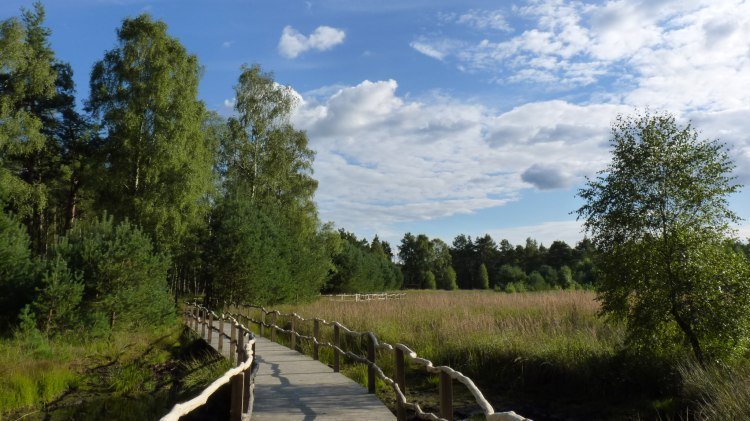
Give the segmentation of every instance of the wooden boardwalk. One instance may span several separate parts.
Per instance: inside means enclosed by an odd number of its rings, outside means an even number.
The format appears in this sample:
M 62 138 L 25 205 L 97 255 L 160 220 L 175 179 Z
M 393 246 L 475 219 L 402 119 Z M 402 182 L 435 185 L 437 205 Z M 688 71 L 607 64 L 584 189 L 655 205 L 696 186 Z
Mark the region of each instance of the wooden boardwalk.
M 259 336 L 256 339 L 256 360 L 260 366 L 255 379 L 255 391 L 252 420 L 328 420 L 332 421 L 367 420 L 395 420 L 395 416 L 388 409 L 375 395 L 367 393 L 366 389 L 340 373 L 336 373 L 329 367 L 305 355 Z M 223 338 L 222 353 L 228 359 L 230 346 L 228 339 L 214 330 L 210 344 L 214 349 L 219 350 L 219 338 Z M 230 325 L 226 322 L 222 328 L 229 334 Z M 214 325 L 218 330 L 218 323 L 214 320 Z

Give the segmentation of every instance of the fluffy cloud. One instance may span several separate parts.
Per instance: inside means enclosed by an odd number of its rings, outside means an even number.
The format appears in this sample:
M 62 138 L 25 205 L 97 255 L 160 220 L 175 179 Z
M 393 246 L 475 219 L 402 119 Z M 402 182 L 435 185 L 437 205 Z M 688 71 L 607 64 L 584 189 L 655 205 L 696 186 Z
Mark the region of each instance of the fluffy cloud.
M 419 37 L 420 52 L 440 51 L 440 60 L 455 62 L 461 69 L 494 74 L 495 79 L 505 83 L 528 82 L 546 84 L 555 90 L 576 88 L 596 83 L 613 94 L 614 101 L 631 105 L 665 108 L 680 112 L 687 110 L 707 110 L 716 111 L 747 106 L 750 99 L 750 49 L 746 41 L 750 38 L 750 2 L 745 0 L 641 1 L 610 0 L 600 4 L 554 0 L 538 0 L 512 10 L 518 22 L 531 22 L 514 36 L 488 32 L 486 38 L 478 41 L 440 36 Z
M 286 26 L 283 30 L 278 46 L 278 50 L 281 55 L 288 58 L 295 58 L 299 55 L 309 50 L 314 50 L 323 51 L 328 50 L 344 42 L 345 34 L 343 30 L 327 26 L 320 26 L 313 31 L 309 36 L 305 36 L 290 26 Z
M 469 10 L 468 12 L 458 15 L 449 15 L 447 20 L 466 25 L 479 29 L 490 29 L 502 31 L 512 31 L 512 27 L 507 21 L 505 15 L 501 11 L 493 10 Z
M 316 152 L 315 175 L 321 182 L 317 198 L 324 219 L 370 231 L 382 231 L 399 222 L 431 219 L 466 213 L 505 204 L 518 198 L 521 190 L 532 185 L 542 188 L 566 187 L 599 169 L 607 159 L 606 139 L 610 122 L 621 109 L 616 106 L 576 106 L 563 101 L 552 101 L 527 104 L 502 114 L 483 106 L 435 95 L 413 100 L 398 95 L 396 80 L 365 82 L 355 86 L 341 88 L 329 96 L 303 97 L 294 115 L 295 126 L 306 129 Z

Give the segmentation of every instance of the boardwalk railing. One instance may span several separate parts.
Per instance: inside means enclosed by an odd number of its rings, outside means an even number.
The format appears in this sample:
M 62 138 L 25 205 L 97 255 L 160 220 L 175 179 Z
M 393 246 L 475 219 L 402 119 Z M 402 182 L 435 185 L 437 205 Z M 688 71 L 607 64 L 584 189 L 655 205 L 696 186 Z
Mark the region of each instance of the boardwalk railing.
M 398 421 L 407 420 L 407 410 L 413 411 L 418 418 L 435 421 L 446 420 L 453 421 L 453 379 L 465 386 L 473 396 L 488 421 L 521 421 L 527 419 L 512 412 L 496 412 L 492 406 L 470 378 L 447 366 L 434 366 L 431 361 L 420 357 L 406 345 L 400 343 L 393 345 L 379 341 L 373 332 L 358 332 L 350 329 L 338 322 L 330 322 L 319 318 L 307 319 L 295 313 L 284 313 L 274 310 L 270 311 L 261 306 L 242 304 L 229 305 L 230 314 L 238 320 L 244 319 L 248 324 L 253 323 L 259 326 L 261 336 L 266 336 L 266 329 L 270 329 L 270 339 L 275 342 L 279 332 L 289 335 L 292 349 L 296 349 L 299 340 L 305 340 L 312 345 L 312 358 L 319 361 L 321 347 L 330 348 L 333 352 L 333 371 L 339 372 L 341 365 L 340 356 L 345 356 L 351 361 L 366 365 L 368 369 L 368 393 L 375 393 L 376 378 L 379 378 L 391 388 L 396 396 Z M 405 369 L 407 361 L 413 365 L 420 367 L 429 373 L 439 375 L 440 415 L 426 412 L 416 403 L 407 401 Z M 376 349 L 392 353 L 395 365 L 395 380 L 385 374 L 376 361 Z M 342 343 L 345 336 L 357 340 L 367 338 L 366 356 L 342 348 Z M 330 327 L 332 331 L 332 341 L 324 341 L 320 326 Z M 300 333 L 301 324 L 312 322 L 312 335 L 307 335 Z M 280 318 L 285 319 L 289 328 L 282 327 L 278 324 Z M 259 320 L 252 315 L 256 310 L 259 314 Z
M 200 305 L 194 303 L 187 305 L 185 313 L 185 323 L 210 344 L 213 338 L 214 332 L 218 335 L 218 350 L 221 354 L 223 350 L 224 338 L 229 339 L 229 360 L 231 365 L 238 364 L 233 368 L 227 371 L 224 375 L 213 382 L 196 397 L 188 401 L 176 404 L 168 414 L 161 418 L 161 421 L 175 421 L 204 405 L 217 390 L 226 384 L 231 383 L 231 402 L 229 411 L 230 421 L 240 421 L 244 415 L 249 417 L 252 413 L 254 394 L 254 380 L 258 367 L 255 361 L 255 337 L 251 330 L 240 323 L 235 317 L 225 314 L 218 315 L 212 311 Z M 226 333 L 224 327 L 225 322 L 230 326 L 230 334 Z M 216 328 L 214 321 L 219 322 Z
M 326 295 L 322 295 L 323 298 L 333 301 L 364 301 L 387 300 L 402 299 L 407 295 L 404 293 L 357 293 L 355 294 L 342 294 Z

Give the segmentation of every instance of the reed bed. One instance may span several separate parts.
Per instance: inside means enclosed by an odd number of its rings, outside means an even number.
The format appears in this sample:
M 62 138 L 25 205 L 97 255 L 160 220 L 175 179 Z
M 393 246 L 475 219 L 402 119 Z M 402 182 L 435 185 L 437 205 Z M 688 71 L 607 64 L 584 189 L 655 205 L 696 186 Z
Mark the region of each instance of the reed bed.
M 652 415 L 660 410 L 653 403 L 667 401 L 679 394 L 679 376 L 671 362 L 655 359 L 643 359 L 629 353 L 624 346 L 625 334 L 624 326 L 607 322 L 598 316 L 599 304 L 591 291 L 557 291 L 511 294 L 486 291 L 409 291 L 405 299 L 388 301 L 340 302 L 324 300 L 305 304 L 281 306 L 281 312 L 295 312 L 306 318 L 316 317 L 340 322 L 352 329 L 375 332 L 381 341 L 406 344 L 422 356 L 461 371 L 473 378 L 497 408 L 519 409 L 538 419 L 561 416 L 619 418 L 619 414 L 627 413 L 624 418 Z M 379 356 L 387 373 L 391 370 L 391 358 Z M 307 331 L 310 327 L 298 326 L 300 330 Z M 361 343 L 348 345 L 362 348 Z M 326 339 L 331 333 L 321 332 Z

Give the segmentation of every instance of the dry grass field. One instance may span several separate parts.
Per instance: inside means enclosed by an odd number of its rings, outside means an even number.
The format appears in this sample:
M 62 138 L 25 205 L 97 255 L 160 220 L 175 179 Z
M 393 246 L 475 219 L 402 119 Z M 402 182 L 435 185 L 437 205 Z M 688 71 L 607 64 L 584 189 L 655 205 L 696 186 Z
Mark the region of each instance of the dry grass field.
M 337 302 L 322 299 L 312 303 L 279 307 L 284 312 L 293 311 L 305 317 L 315 317 L 338 321 L 353 329 L 374 331 L 382 341 L 407 344 L 419 354 L 438 364 L 446 364 L 470 376 L 482 389 L 497 409 L 513 409 L 538 419 L 557 419 L 601 417 L 612 418 L 651 417 L 672 405 L 674 374 L 662 361 L 645 361 L 628 354 L 623 348 L 624 326 L 606 322 L 597 315 L 599 306 L 594 293 L 586 291 L 554 291 L 539 293 L 508 294 L 489 291 L 410 291 L 403 300 L 358 302 Z M 388 358 L 383 364 L 390 369 Z

